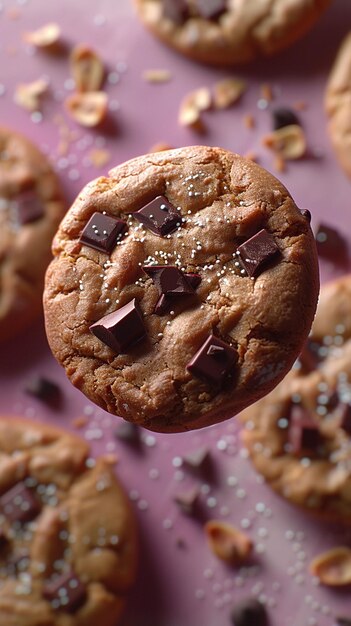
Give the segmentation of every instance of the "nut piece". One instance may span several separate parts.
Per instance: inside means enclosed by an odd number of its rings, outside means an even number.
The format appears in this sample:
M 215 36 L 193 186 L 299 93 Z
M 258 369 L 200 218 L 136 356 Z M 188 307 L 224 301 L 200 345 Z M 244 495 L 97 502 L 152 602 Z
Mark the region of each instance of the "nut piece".
M 205 525 L 205 530 L 211 550 L 217 557 L 233 565 L 240 563 L 246 560 L 251 553 L 253 545 L 251 539 L 245 534 L 230 524 L 215 520 L 210 520 Z
M 103 64 L 99 56 L 95 52 L 85 45 L 77 45 L 73 50 L 70 57 L 70 62 L 71 72 L 75 82 L 77 91 L 82 92 L 90 92 L 99 91 L 103 82 L 105 73 Z
M 152 83 L 162 83 L 167 82 L 171 80 L 172 76 L 170 71 L 165 69 L 149 69 L 151 70 L 146 70 L 144 71 L 142 76 L 143 76 L 144 81 Z
M 31 83 L 17 85 L 14 95 L 14 101 L 20 106 L 30 111 L 37 111 L 40 107 L 40 101 L 41 97 L 48 89 L 49 85 L 47 81 L 43 79 L 39 79 Z
M 301 158 L 306 153 L 306 139 L 302 128 L 298 125 L 293 124 L 288 126 L 283 127 L 263 137 L 262 144 L 266 147 L 272 150 L 278 154 L 283 158 L 287 160 L 293 160 Z
M 179 112 L 179 125 L 191 127 L 201 133 L 204 129 L 204 125 L 201 116 L 201 112 L 208 110 L 211 106 L 211 94 L 209 88 L 201 88 L 186 95 L 181 104 Z
M 229 78 L 223 80 L 216 83 L 214 87 L 214 105 L 216 109 L 223 109 L 227 108 L 238 101 L 242 95 L 246 90 L 247 86 L 245 81 L 235 78 Z
M 322 554 L 315 558 L 310 564 L 310 573 L 315 576 L 324 584 L 330 586 L 342 586 L 351 584 L 351 549 L 346 547 L 337 547 Z
M 34 46 L 42 49 L 54 47 L 59 41 L 61 35 L 61 31 L 59 25 L 55 23 L 49 23 L 35 31 L 24 33 L 24 40 Z
M 65 107 L 72 118 L 78 123 L 83 126 L 90 127 L 94 127 L 101 123 L 106 118 L 108 101 L 107 96 L 104 92 L 96 91 L 97 92 L 81 93 L 75 93 L 68 97 L 65 102 Z

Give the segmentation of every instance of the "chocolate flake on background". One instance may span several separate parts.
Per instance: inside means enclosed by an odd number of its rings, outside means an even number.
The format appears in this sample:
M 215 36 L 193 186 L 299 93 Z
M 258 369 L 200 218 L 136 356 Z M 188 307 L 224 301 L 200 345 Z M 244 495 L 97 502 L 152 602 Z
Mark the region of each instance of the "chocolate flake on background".
M 171 308 L 174 298 L 193 295 L 196 288 L 201 282 L 201 277 L 196 274 L 184 274 L 181 270 L 174 266 L 144 266 L 143 270 L 153 281 L 160 293 L 160 297 L 155 306 L 155 313 L 161 315 L 166 312 Z
M 189 372 L 193 375 L 204 379 L 216 385 L 222 385 L 233 372 L 236 363 L 238 358 L 238 353 L 233 347 L 211 334 L 186 366 Z M 220 347 L 220 351 L 215 349 Z
M 55 383 L 43 377 L 39 376 L 35 376 L 26 382 L 24 389 L 26 393 L 46 402 L 50 402 L 49 403 L 58 401 L 61 397 L 61 390 L 59 386 Z
M 294 404 L 290 408 L 288 438 L 292 454 L 299 455 L 305 451 L 316 452 L 323 441 L 318 424 L 311 416 L 307 409 L 300 405 Z
M 127 225 L 125 221 L 97 212 L 95 212 L 92 216 L 83 230 L 80 237 L 79 242 L 92 248 L 105 253 L 110 254 L 117 242 L 119 237 L 126 231 Z
M 311 223 L 311 219 L 312 217 L 311 212 L 307 209 L 301 209 L 300 212 L 303 217 L 309 222 L 307 223 Z
M 351 626 L 351 615 L 348 619 L 348 617 L 337 617 L 336 620 L 336 624 L 339 626 Z
M 211 20 L 219 18 L 227 9 L 228 0 L 195 0 L 195 4 L 198 11 L 203 18 Z
M 43 597 L 50 602 L 54 608 L 70 613 L 76 612 L 86 600 L 87 594 L 86 586 L 72 573 L 66 573 L 53 581 L 46 584 L 43 589 Z
M 254 598 L 248 598 L 238 602 L 231 612 L 231 621 L 234 626 L 268 626 L 268 617 L 264 605 Z
M 140 432 L 139 428 L 136 424 L 130 423 L 132 422 L 123 421 L 114 431 L 115 438 L 129 444 L 135 445 L 139 445 L 140 441 Z
M 277 130 L 284 127 L 292 125 L 297 125 L 302 126 L 299 119 L 295 112 L 288 108 L 284 107 L 280 107 L 272 110 L 273 125 L 273 129 Z
M 351 407 L 349 403 L 340 403 L 339 407 L 340 411 L 340 428 L 344 430 L 348 435 L 351 435 Z
M 175 495 L 173 499 L 181 511 L 187 515 L 191 516 L 195 514 L 197 506 L 199 493 L 199 489 L 195 487 L 187 491 L 181 492 Z
M 208 464 L 210 460 L 210 454 L 209 449 L 205 447 L 201 447 L 182 456 L 183 462 L 187 465 L 193 469 L 199 470 L 203 470 Z
M 18 220 L 21 225 L 25 225 L 36 221 L 44 216 L 45 212 L 43 205 L 40 199 L 35 191 L 26 191 L 18 195 L 15 200 L 16 208 L 17 208 Z
M 247 273 L 250 277 L 254 277 L 262 272 L 266 263 L 279 253 L 279 249 L 275 242 L 274 237 L 269 232 L 263 229 L 238 247 L 237 251 L 239 254 L 240 260 Z
M 188 4 L 186 0 L 162 0 L 163 4 L 163 16 L 169 19 L 178 25 L 182 25 L 189 16 L 189 9 Z
M 319 345 L 314 343 L 310 338 L 308 338 L 298 359 L 301 365 L 301 367 L 304 373 L 309 373 L 316 370 L 321 360 L 319 356 L 318 351 Z
M 20 482 L 3 494 L 0 498 L 0 509 L 10 523 L 16 523 L 14 522 L 25 523 L 34 519 L 40 513 L 40 504 L 30 489 L 26 486 L 24 482 Z
M 158 196 L 153 200 L 141 209 L 133 213 L 133 216 L 149 230 L 155 234 L 163 237 L 177 229 L 177 228 L 181 223 L 181 215 L 171 203 L 163 196 Z
M 324 223 L 320 223 L 317 229 L 315 237 L 318 254 L 322 257 L 335 261 L 340 260 L 346 260 L 348 253 L 346 239 L 334 228 Z
M 90 331 L 101 341 L 115 352 L 118 353 L 124 352 L 136 343 L 143 339 L 146 335 L 146 331 L 141 312 L 138 304 L 135 298 L 116 311 L 104 317 L 95 323 L 90 327 Z

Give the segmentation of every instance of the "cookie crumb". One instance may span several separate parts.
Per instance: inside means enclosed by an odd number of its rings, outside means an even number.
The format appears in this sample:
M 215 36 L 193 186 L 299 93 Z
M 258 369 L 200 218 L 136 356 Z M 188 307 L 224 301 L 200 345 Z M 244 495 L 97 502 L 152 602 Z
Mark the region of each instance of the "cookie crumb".
M 263 83 L 260 88 L 261 98 L 265 100 L 267 102 L 271 102 L 274 98 L 272 87 L 267 83 Z
M 157 84 L 168 82 L 171 80 L 172 76 L 171 72 L 166 69 L 150 69 L 144 71 L 142 75 L 143 80 L 150 83 Z
M 316 557 L 310 564 L 310 573 L 319 579 L 322 584 L 329 586 L 343 586 L 351 584 L 351 549 L 347 547 L 336 547 Z
M 262 145 L 271 150 L 286 160 L 293 160 L 302 158 L 306 152 L 306 140 L 305 135 L 301 127 L 295 123 L 278 129 L 269 134 L 265 135 L 262 139 Z
M 89 158 L 92 164 L 96 167 L 102 167 L 108 163 L 110 161 L 111 157 L 111 153 L 107 150 L 106 149 L 102 149 L 94 148 L 89 153 Z
M 251 114 L 245 114 L 243 120 L 244 127 L 250 130 L 256 127 L 256 121 L 253 115 Z
M 205 525 L 204 529 L 212 552 L 220 559 L 232 565 L 236 565 L 245 561 L 251 554 L 253 545 L 251 539 L 244 533 L 232 525 L 218 520 L 210 520 Z
M 65 107 L 71 118 L 79 124 L 86 127 L 95 127 L 102 123 L 106 117 L 108 108 L 108 99 L 106 93 L 99 91 L 94 91 L 96 92 L 74 93 L 65 100 Z
M 214 93 L 213 100 L 215 109 L 224 109 L 228 108 L 237 102 L 238 102 L 241 97 L 247 88 L 247 84 L 244 80 L 236 78 L 227 78 L 216 83 L 214 87 Z
M 190 93 L 185 96 L 181 103 L 179 113 L 178 121 L 181 126 L 189 127 L 198 132 L 204 132 L 205 126 L 201 117 L 202 112 L 210 109 L 212 102 L 211 94 L 208 88 L 204 87 Z
M 48 81 L 42 78 L 37 80 L 30 83 L 22 84 L 18 84 L 15 89 L 14 98 L 15 103 L 27 110 L 32 112 L 40 110 L 42 96 L 48 91 L 49 85 Z
M 104 79 L 105 72 L 103 63 L 97 53 L 86 45 L 78 44 L 72 51 L 70 58 L 70 67 L 73 78 L 75 82 L 76 90 L 79 92 L 96 92 L 101 89 Z
M 73 419 L 72 422 L 73 427 L 77 429 L 80 429 L 86 426 L 88 422 L 88 421 L 87 417 L 83 416 L 80 416 Z
M 167 151 L 172 149 L 172 146 L 171 146 L 165 142 L 160 142 L 155 144 L 149 149 L 149 153 L 153 153 Z
M 38 48 L 43 49 L 50 49 L 55 48 L 59 42 L 61 35 L 61 29 L 57 23 L 49 23 L 36 30 L 25 33 L 23 37 L 26 42 Z

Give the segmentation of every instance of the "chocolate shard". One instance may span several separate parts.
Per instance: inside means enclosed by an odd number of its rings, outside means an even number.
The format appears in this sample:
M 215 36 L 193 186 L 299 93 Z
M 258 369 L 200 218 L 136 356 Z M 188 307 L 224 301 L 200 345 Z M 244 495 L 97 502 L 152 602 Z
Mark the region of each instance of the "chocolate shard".
M 200 284 L 202 279 L 200 275 L 199 274 L 191 273 L 185 273 L 185 275 L 188 281 L 195 291 Z
M 84 603 L 87 597 L 87 591 L 86 587 L 76 575 L 71 572 L 69 572 L 47 583 L 46 584 L 43 589 L 43 597 L 52 604 L 53 608 L 64 611 L 71 614 L 76 612 Z
M 334 228 L 324 223 L 320 223 L 317 229 L 315 237 L 317 250 L 319 255 L 330 260 L 338 261 L 339 260 L 344 260 L 348 255 L 346 239 Z
M 277 130 L 284 127 L 292 125 L 301 125 L 300 121 L 295 112 L 290 109 L 286 107 L 281 107 L 274 109 L 272 113 L 273 129 Z
M 323 439 L 319 430 L 318 424 L 303 406 L 296 404 L 292 404 L 290 411 L 289 420 L 288 438 L 292 454 L 299 456 L 300 455 L 305 452 L 316 452 L 323 442 Z
M 181 225 L 181 215 L 171 203 L 163 196 L 158 196 L 153 200 L 141 209 L 133 213 L 133 216 L 149 230 L 155 234 L 163 237 L 177 229 L 177 227 Z
M 309 222 L 307 223 L 311 223 L 311 219 L 312 217 L 311 212 L 307 209 L 301 209 L 300 212 L 303 217 Z
M 340 414 L 340 422 L 339 427 L 344 430 L 347 434 L 351 436 L 351 405 L 348 403 L 340 403 L 339 407 L 338 407 Z
M 123 421 L 114 431 L 115 438 L 129 444 L 134 445 L 139 445 L 140 441 L 140 432 L 139 428 L 136 424 L 130 423 L 132 422 Z
M 40 511 L 41 506 L 31 490 L 26 486 L 24 482 L 20 482 L 3 494 L 0 498 L 0 508 L 3 514 L 11 524 L 17 522 L 22 524 L 30 521 L 37 517 Z
M 198 502 L 199 491 L 196 487 L 187 491 L 181 492 L 174 496 L 174 501 L 177 505 L 181 511 L 187 515 L 191 516 L 195 514 Z
M 201 447 L 190 452 L 182 456 L 183 462 L 192 469 L 198 470 L 202 470 L 206 468 L 209 463 L 210 459 L 210 454 L 209 449 L 205 447 Z
M 268 626 L 268 616 L 264 605 L 254 598 L 248 598 L 238 602 L 231 612 L 231 623 L 235 626 Z
M 45 215 L 45 211 L 42 203 L 36 192 L 33 190 L 29 191 L 25 191 L 18 195 L 15 202 L 17 210 L 18 220 L 21 225 L 23 225 L 37 221 Z
M 127 225 L 125 221 L 97 212 L 95 212 L 92 216 L 83 230 L 80 237 L 79 242 L 92 248 L 105 253 L 110 254 L 121 235 L 127 230 Z
M 218 18 L 227 10 L 228 6 L 228 0 L 195 0 L 195 4 L 198 12 L 204 19 L 214 20 Z
M 134 299 L 116 311 L 104 317 L 95 323 L 90 327 L 90 331 L 99 339 L 115 352 L 120 353 L 127 351 L 132 346 L 143 339 L 146 335 L 146 329 L 143 320 L 142 314 L 136 299 Z
M 191 360 L 187 366 L 188 371 L 193 375 L 202 378 L 211 383 L 217 385 L 223 385 L 229 377 L 234 373 L 234 369 L 238 358 L 238 353 L 233 347 L 211 334 Z M 220 347 L 222 350 L 215 349 Z
M 315 348 L 316 344 L 312 340 L 308 338 L 301 353 L 299 357 L 299 361 L 302 369 L 305 374 L 309 373 L 317 369 L 320 362 L 320 358 L 318 354 L 318 350 Z
M 35 376 L 26 382 L 24 387 L 24 391 L 30 395 L 37 397 L 39 399 L 49 403 L 58 401 L 61 397 L 61 390 L 59 386 L 55 383 L 43 377 L 39 376 Z
M 255 277 L 263 271 L 267 263 L 280 252 L 273 236 L 267 231 L 267 230 L 262 229 L 248 240 L 239 246 L 238 251 L 240 260 L 249 277 Z
M 174 266 L 144 266 L 142 270 L 153 280 L 159 291 L 160 297 L 156 304 L 154 313 L 161 315 L 169 311 L 172 307 L 174 298 L 193 295 L 196 288 L 201 282 L 201 277 L 196 274 L 186 274 Z
M 178 25 L 182 25 L 189 16 L 189 9 L 188 4 L 186 0 L 162 0 L 163 6 L 163 16 L 169 19 L 173 22 Z

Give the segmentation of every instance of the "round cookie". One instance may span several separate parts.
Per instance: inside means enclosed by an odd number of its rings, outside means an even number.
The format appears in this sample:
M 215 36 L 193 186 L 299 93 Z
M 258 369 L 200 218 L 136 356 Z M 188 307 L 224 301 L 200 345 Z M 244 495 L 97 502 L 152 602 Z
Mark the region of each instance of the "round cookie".
M 8 129 L 0 128 L 0 341 L 9 338 L 30 324 L 42 309 L 42 295 L 45 271 L 51 259 L 51 242 L 65 209 L 58 181 L 46 158 L 35 146 L 22 136 Z
M 340 49 L 333 67 L 331 73 L 327 86 L 325 102 L 327 114 L 329 118 L 329 132 L 333 146 L 340 164 L 346 173 L 351 177 L 351 31 L 343 42 Z
M 309 225 L 308 212 L 300 212 L 287 191 L 273 176 L 252 162 L 219 148 L 190 147 L 139 157 L 112 170 L 108 178 L 99 178 L 85 187 L 65 217 L 54 240 L 54 259 L 47 271 L 44 304 L 48 340 L 55 357 L 64 367 L 71 382 L 96 403 L 108 411 L 152 430 L 170 432 L 200 428 L 231 417 L 273 388 L 288 371 L 302 348 L 314 316 L 319 286 L 315 242 Z
M 134 581 L 135 576 L 137 549 L 135 520 L 128 500 L 109 465 L 102 459 L 89 459 L 89 448 L 85 442 L 76 436 L 46 425 L 15 418 L 0 418 L 0 623 L 9 626 L 92 626 L 97 623 L 114 626 L 124 605 L 126 593 Z
M 260 56 L 269 56 L 288 46 L 308 31 L 326 7 L 330 4 L 330 0 L 256 0 L 135 0 L 137 11 L 144 24 L 160 39 L 186 56 L 198 61 L 223 66 L 246 62 Z
M 351 274 L 323 287 L 311 335 L 295 367 L 272 393 L 243 413 L 242 418 L 245 424 L 243 439 L 258 472 L 262 474 L 270 486 L 292 503 L 326 518 L 350 523 L 351 519 L 351 298 Z

